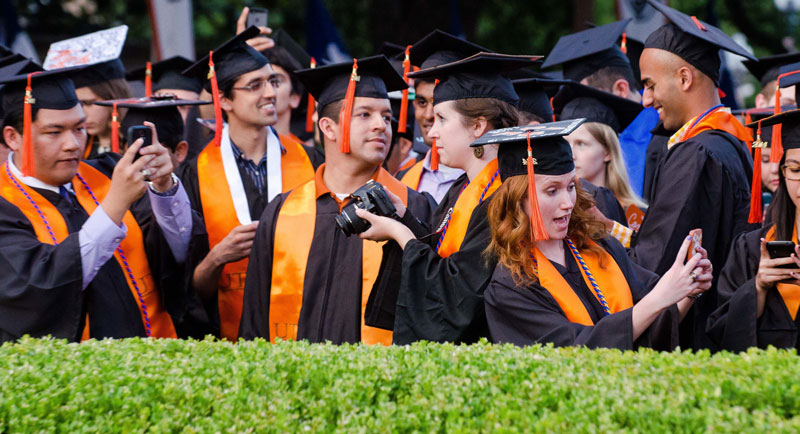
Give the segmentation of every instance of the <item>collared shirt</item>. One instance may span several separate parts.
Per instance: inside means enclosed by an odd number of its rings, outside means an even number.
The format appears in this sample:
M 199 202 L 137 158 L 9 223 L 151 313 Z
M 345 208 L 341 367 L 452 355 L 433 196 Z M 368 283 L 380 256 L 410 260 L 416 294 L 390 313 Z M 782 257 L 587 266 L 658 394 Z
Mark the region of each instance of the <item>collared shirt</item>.
M 266 194 L 266 188 L 268 170 L 267 169 L 267 156 L 266 149 L 260 161 L 256 163 L 246 157 L 242 151 L 231 141 L 231 147 L 238 166 L 246 171 L 255 185 L 259 194 Z
M 440 203 L 452 185 L 464 172 L 463 170 L 448 167 L 439 163 L 439 170 L 435 171 L 431 170 L 430 164 L 431 152 L 429 151 L 426 155 L 424 160 L 422 173 L 417 191 L 422 192 L 427 192 L 433 196 L 437 203 Z
M 330 190 L 325 183 L 323 176 L 326 164 L 325 162 L 316 169 L 314 180 L 316 195 L 317 198 L 326 194 L 331 196 L 337 203 L 340 212 L 349 201 L 348 194 L 341 200 L 338 196 L 344 194 L 342 193 L 337 194 L 331 191 Z M 372 180 L 377 180 L 380 169 L 378 168 L 371 177 Z

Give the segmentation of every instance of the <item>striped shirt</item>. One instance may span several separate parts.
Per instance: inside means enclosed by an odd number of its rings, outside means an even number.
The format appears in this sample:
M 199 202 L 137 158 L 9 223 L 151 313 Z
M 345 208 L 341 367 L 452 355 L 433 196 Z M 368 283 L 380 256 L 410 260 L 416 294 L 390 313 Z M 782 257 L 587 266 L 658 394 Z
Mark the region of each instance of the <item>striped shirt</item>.
M 237 165 L 245 171 L 250 177 L 259 192 L 261 196 L 267 194 L 267 163 L 266 152 L 257 164 L 247 158 L 241 150 L 231 141 L 231 145 Z

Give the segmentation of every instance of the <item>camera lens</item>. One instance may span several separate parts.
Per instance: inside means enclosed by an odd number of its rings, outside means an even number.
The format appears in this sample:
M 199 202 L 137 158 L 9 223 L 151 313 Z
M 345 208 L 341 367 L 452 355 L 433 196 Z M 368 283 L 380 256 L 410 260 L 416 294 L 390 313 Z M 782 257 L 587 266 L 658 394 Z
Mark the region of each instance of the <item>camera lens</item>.
M 364 206 L 359 202 L 354 202 L 343 209 L 340 215 L 336 216 L 335 219 L 337 225 L 347 237 L 351 235 L 361 233 L 367 230 L 371 226 L 369 222 L 357 216 L 355 212 L 357 208 L 361 208 Z

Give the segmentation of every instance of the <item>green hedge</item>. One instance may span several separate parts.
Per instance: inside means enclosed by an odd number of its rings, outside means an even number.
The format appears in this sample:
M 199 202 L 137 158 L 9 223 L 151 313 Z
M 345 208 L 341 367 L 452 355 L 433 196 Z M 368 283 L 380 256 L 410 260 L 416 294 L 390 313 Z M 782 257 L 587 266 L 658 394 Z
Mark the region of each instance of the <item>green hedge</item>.
M 698 353 L 625 352 L 568 348 L 494 346 L 484 343 L 472 346 L 425 344 L 390 348 L 251 342 L 234 345 L 215 341 L 131 340 L 81 343 L 27 339 L 0 347 L 0 432 L 163 431 L 202 432 L 302 432 L 306 431 L 393 432 L 539 431 L 604 432 L 621 430 L 659 432 L 800 430 L 800 361 L 794 351 L 751 351 L 743 355 Z

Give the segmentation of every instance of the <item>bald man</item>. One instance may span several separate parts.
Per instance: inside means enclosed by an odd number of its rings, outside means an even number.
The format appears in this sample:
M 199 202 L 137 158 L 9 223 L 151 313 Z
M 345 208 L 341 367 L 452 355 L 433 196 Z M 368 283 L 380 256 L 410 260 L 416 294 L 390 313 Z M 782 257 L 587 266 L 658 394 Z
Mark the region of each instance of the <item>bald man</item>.
M 719 46 L 693 36 L 673 24 L 667 24 L 653 33 L 647 40 L 640 62 L 642 81 L 644 86 L 643 105 L 656 109 L 666 129 L 677 132 L 669 138 L 666 152 L 656 167 L 649 209 L 638 234 L 633 238 L 630 255 L 640 265 L 663 276 L 674 261 L 681 244 L 691 229 L 703 229 L 702 244 L 714 266 L 715 283 L 734 237 L 746 229 L 749 209 L 749 182 L 752 172 L 752 158 L 743 142 L 749 138 L 749 133 L 721 103 L 718 92 Z M 711 345 L 705 334 L 705 319 L 715 305 L 716 292 L 712 290 L 699 299 L 684 301 L 695 305 L 681 324 L 681 347 L 686 348 L 706 348 Z

